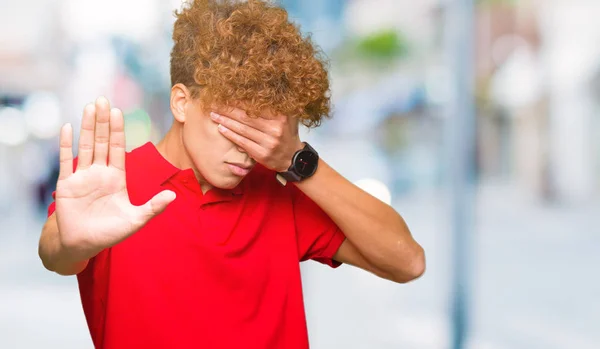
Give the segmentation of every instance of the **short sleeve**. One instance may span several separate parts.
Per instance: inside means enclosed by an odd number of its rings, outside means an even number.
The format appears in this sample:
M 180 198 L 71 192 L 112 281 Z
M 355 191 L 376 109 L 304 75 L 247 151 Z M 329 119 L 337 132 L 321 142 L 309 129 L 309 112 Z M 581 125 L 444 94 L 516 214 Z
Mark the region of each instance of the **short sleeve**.
M 333 257 L 345 239 L 345 236 L 339 228 L 319 206 L 294 185 L 291 185 L 295 226 L 300 260 L 303 261 L 311 259 L 335 268 L 342 264 L 333 260 Z
M 54 213 L 56 204 L 55 201 L 53 201 L 49 204 L 47 216 L 49 217 Z M 55 199 L 55 190 L 52 194 L 53 200 Z

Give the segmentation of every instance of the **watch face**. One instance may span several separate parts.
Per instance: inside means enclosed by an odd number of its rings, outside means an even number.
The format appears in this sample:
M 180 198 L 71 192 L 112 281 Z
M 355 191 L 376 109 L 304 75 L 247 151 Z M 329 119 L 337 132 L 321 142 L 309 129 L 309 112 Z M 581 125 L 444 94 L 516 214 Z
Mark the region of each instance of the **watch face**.
M 295 160 L 294 166 L 297 173 L 304 177 L 312 176 L 316 170 L 318 163 L 318 155 L 313 152 L 309 151 L 301 151 L 297 156 Z

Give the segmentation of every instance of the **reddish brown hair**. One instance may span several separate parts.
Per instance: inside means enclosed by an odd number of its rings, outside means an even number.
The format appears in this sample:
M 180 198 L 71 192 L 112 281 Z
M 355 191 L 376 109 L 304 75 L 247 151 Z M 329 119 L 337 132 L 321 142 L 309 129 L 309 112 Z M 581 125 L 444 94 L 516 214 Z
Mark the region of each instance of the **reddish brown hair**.
M 194 97 L 200 97 L 205 105 L 243 105 L 250 115 L 259 115 L 262 110 L 270 110 L 296 117 L 307 127 L 319 126 L 322 118 L 330 115 L 329 83 L 325 60 L 320 50 L 311 42 L 310 38 L 302 35 L 298 27 L 290 22 L 286 11 L 266 1 L 260 0 L 237 1 L 233 0 L 193 0 L 186 3 L 181 10 L 175 12 L 176 18 L 173 34 L 174 45 L 171 55 L 171 85 L 182 83 L 191 90 Z

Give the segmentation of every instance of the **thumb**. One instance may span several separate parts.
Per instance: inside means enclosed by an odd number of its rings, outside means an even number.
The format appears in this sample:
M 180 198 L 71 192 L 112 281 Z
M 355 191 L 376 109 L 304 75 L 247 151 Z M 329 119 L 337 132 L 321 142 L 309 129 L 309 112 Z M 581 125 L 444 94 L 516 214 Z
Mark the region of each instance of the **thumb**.
M 168 205 L 176 198 L 176 194 L 172 191 L 166 190 L 157 194 L 151 199 L 143 205 L 139 207 L 141 221 L 142 225 L 146 224 L 150 219 L 164 211 Z

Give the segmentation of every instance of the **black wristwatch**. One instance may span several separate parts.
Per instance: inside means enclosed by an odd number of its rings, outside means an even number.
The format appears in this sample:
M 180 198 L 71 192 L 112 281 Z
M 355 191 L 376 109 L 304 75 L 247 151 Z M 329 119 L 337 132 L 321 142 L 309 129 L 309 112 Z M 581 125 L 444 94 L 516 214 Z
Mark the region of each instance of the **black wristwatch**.
M 319 157 L 317 152 L 308 143 L 304 142 L 304 148 L 296 152 L 292 158 L 291 165 L 286 172 L 279 172 L 276 177 L 279 182 L 284 186 L 289 182 L 297 182 L 310 177 L 317 171 Z

